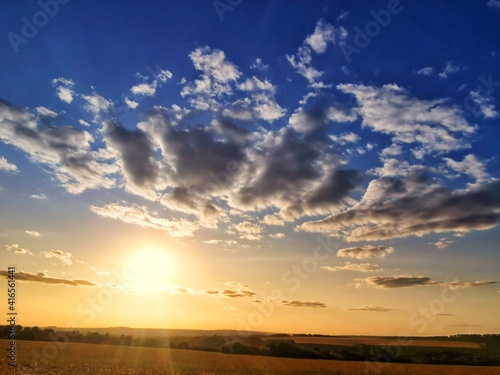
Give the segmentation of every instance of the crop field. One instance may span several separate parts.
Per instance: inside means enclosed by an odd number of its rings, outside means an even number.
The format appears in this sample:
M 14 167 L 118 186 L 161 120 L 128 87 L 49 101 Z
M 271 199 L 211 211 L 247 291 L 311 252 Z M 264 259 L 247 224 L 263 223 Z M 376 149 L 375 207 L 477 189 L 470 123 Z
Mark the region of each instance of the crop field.
M 377 346 L 390 345 L 396 342 L 401 346 L 435 347 L 450 348 L 480 348 L 479 344 L 474 342 L 460 341 L 456 341 L 434 340 L 430 339 L 422 340 L 417 340 L 403 339 L 399 340 L 380 337 L 305 337 L 296 336 L 288 338 L 299 344 L 317 344 L 339 346 L 347 346 L 349 347 L 361 344 Z M 277 338 L 268 338 L 268 340 L 275 339 Z
M 431 375 L 435 374 L 464 375 L 500 375 L 500 367 L 443 366 L 431 365 L 415 365 L 353 362 L 343 361 L 313 360 L 294 359 L 227 354 L 185 350 L 103 345 L 67 343 L 58 350 L 52 342 L 17 341 L 17 368 L 8 366 L 6 356 L 0 357 L 0 373 L 29 375 L 34 374 L 54 375 L 87 374 L 145 375 L 170 374 L 174 375 L 194 374 L 213 375 L 288 374 L 324 374 L 341 375 L 348 374 L 359 375 L 363 374 L 412 375 Z M 33 360 L 33 351 L 43 353 L 52 358 L 46 362 Z M 0 339 L 0 346 L 4 353 L 8 342 Z M 367 365 L 371 370 L 367 372 Z

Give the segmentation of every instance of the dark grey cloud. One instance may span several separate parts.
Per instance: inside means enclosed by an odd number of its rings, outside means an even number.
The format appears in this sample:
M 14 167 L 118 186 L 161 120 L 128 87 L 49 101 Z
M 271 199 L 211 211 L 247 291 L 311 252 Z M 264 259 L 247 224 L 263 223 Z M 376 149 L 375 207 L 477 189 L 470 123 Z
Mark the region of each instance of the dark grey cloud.
M 412 174 L 405 176 L 399 176 L 375 180 L 371 182 L 362 201 L 352 208 L 341 213 L 332 215 L 322 220 L 304 223 L 300 228 L 306 231 L 342 235 L 349 241 L 358 241 L 383 240 L 393 238 L 413 236 L 421 236 L 434 232 L 463 232 L 488 229 L 497 226 L 500 212 L 500 182 L 497 181 L 467 190 L 453 191 L 439 184 L 430 182 L 428 178 L 422 174 Z
M 148 137 L 146 133 L 139 129 L 135 130 L 128 130 L 115 120 L 105 121 L 106 141 L 115 149 L 119 152 L 125 173 L 135 185 L 142 186 L 148 183 L 154 183 L 158 173 L 158 167 L 154 159 L 155 149 L 152 142 Z
M 356 279 L 357 283 L 356 284 L 357 287 L 370 286 L 385 289 L 406 287 L 419 286 L 439 286 L 454 289 L 461 289 L 492 285 L 497 284 L 497 281 L 483 280 L 471 282 L 458 280 L 448 282 L 434 281 L 430 277 L 420 276 L 415 276 L 399 275 L 397 276 L 382 276 L 384 277 L 374 276 L 363 279 Z
M 303 301 L 299 301 L 295 300 L 291 301 L 284 300 L 280 302 L 285 306 L 294 307 L 299 307 L 318 308 L 324 308 L 327 306 L 323 303 L 319 302 Z
M 37 274 L 33 274 L 21 271 L 16 271 L 16 280 L 20 281 L 40 283 L 57 285 L 76 286 L 97 286 L 97 284 L 90 281 L 84 280 L 80 280 L 76 279 L 74 280 L 58 278 L 48 277 L 44 272 L 38 272 Z M 8 277 L 8 270 L 0 270 L 0 275 L 7 279 Z
M 173 173 L 172 179 L 176 184 L 198 192 L 211 192 L 223 189 L 230 186 L 239 172 L 241 167 L 246 161 L 246 156 L 242 147 L 239 143 L 218 134 L 211 125 L 205 126 L 201 125 L 194 127 L 173 126 L 166 111 L 162 110 L 157 110 L 150 113 L 148 119 L 153 125 L 153 131 L 160 133 L 164 156 L 171 165 Z

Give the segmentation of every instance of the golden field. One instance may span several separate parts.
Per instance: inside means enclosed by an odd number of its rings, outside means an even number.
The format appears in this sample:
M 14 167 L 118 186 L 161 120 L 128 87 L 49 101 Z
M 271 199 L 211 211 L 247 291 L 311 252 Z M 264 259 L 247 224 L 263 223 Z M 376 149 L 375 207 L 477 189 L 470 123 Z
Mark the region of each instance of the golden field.
M 171 374 L 181 375 L 188 374 L 220 375 L 259 374 L 325 374 L 341 375 L 350 374 L 377 374 L 380 369 L 380 374 L 395 375 L 403 374 L 418 375 L 448 374 L 453 375 L 500 375 L 500 367 L 443 366 L 429 365 L 384 364 L 340 361 L 294 359 L 227 354 L 186 350 L 87 344 L 60 344 L 61 348 L 56 348 L 55 343 L 49 342 L 17 341 L 17 367 L 13 368 L 7 365 L 7 359 L 5 355 L 0 359 L 0 374 L 21 374 L 25 375 L 38 374 L 51 375 L 90 374 L 142 375 Z M 45 363 L 40 360 L 33 362 L 33 352 L 53 357 Z M 0 340 L 1 347 L 4 354 L 9 343 L 5 340 Z M 371 366 L 371 372 L 366 372 L 367 366 Z

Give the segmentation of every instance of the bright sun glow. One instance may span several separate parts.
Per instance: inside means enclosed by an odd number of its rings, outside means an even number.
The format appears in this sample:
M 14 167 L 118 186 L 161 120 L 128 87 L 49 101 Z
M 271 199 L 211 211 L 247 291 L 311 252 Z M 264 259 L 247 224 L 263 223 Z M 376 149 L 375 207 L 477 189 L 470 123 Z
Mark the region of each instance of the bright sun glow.
M 156 293 L 167 290 L 172 277 L 174 273 L 174 265 L 170 256 L 163 249 L 155 249 L 148 248 L 134 253 L 128 260 L 125 266 L 125 270 L 127 279 L 130 283 L 130 288 L 135 291 L 141 293 Z

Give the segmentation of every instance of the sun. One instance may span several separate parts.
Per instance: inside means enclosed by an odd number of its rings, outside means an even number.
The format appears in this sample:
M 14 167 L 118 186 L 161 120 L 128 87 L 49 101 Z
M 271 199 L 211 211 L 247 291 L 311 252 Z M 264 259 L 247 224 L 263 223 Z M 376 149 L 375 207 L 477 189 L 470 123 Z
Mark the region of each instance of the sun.
M 175 270 L 174 264 L 170 256 L 165 250 L 157 248 L 147 248 L 136 252 L 130 256 L 125 265 L 125 274 L 131 290 L 140 293 L 158 293 L 167 290 Z

